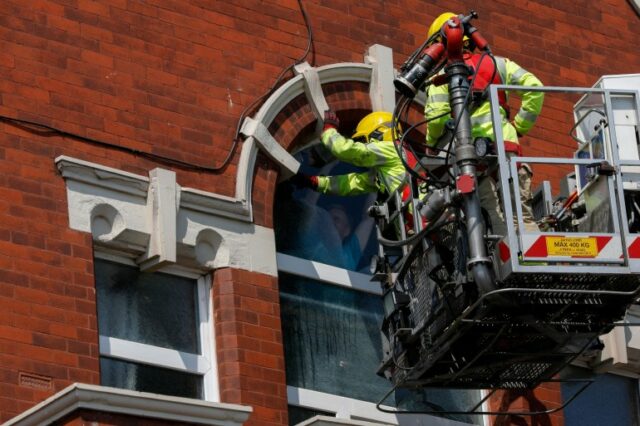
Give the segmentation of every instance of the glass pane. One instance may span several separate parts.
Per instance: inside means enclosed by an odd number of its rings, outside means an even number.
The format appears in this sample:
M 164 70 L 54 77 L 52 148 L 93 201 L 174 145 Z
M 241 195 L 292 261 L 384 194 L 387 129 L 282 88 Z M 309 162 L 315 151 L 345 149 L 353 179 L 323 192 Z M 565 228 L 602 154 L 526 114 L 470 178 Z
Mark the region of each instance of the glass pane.
M 295 189 L 288 181 L 279 186 L 277 191 L 275 220 L 276 244 L 279 252 L 344 268 L 368 273 L 371 256 L 377 251 L 375 238 L 374 221 L 367 215 L 367 209 L 376 200 L 376 193 L 345 197 L 323 195 L 308 189 Z M 297 154 L 296 158 L 303 164 L 301 172 L 311 175 L 335 175 L 364 170 L 347 164 L 335 161 L 325 163 L 317 159 L 321 147 L 317 146 Z
M 99 334 L 191 353 L 200 353 L 198 334 L 197 305 L 197 289 L 196 280 L 159 273 L 143 273 L 138 268 L 95 259 L 95 270 L 97 294 L 98 322 Z
M 100 357 L 101 385 L 125 389 L 183 397 L 203 399 L 203 380 L 202 376 L 151 366 L 118 360 L 106 357 Z
M 287 385 L 294 386 L 374 402 L 378 401 L 392 386 L 389 382 L 375 374 L 381 358 L 381 344 L 379 326 L 382 319 L 382 305 L 378 297 L 331 285 L 323 285 L 315 281 L 281 273 L 280 278 L 282 322 L 285 350 Z
M 283 333 L 285 350 L 287 385 L 293 386 L 376 403 L 393 387 L 390 382 L 376 375 L 381 359 L 381 343 L 379 327 L 382 321 L 382 303 L 380 297 L 320 282 L 280 272 L 279 276 Z M 398 391 L 383 403 L 389 406 L 398 406 L 404 410 L 430 410 L 444 409 L 452 411 L 468 410 L 481 399 L 479 391 L 440 389 L 431 389 L 427 391 Z M 472 422 L 481 421 L 468 416 L 449 416 L 459 421 Z
M 639 425 L 638 412 L 639 407 L 638 384 L 639 380 L 611 374 L 595 375 L 591 371 L 570 366 L 565 372 L 567 377 L 594 378 L 595 382 L 591 385 L 564 409 L 565 426 L 606 425 Z M 579 383 L 562 383 L 562 399 L 565 401 L 572 397 L 583 385 Z

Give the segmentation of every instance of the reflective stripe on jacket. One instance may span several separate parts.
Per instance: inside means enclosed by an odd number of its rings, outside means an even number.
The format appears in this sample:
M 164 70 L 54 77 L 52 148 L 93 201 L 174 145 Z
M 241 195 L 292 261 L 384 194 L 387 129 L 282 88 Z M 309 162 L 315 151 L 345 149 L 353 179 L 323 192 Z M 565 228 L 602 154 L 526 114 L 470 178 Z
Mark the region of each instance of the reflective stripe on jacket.
M 542 92 L 519 92 L 521 97 L 521 106 L 512 123 L 509 122 L 505 110 L 501 107 L 503 139 L 518 144 L 518 134 L 525 135 L 533 126 L 542 108 L 544 96 Z M 427 92 L 427 101 L 425 105 L 425 117 L 428 121 L 427 126 L 427 136 L 426 143 L 431 147 L 438 145 L 438 139 L 443 136 L 445 124 L 450 118 L 450 111 L 448 85 L 444 84 L 439 86 L 429 86 Z M 511 60 L 500 57 L 495 57 L 498 71 L 504 84 L 537 87 L 542 87 L 541 81 L 531 73 L 527 71 Z M 472 137 L 487 137 L 494 140 L 490 101 L 487 99 L 471 112 Z M 491 61 L 490 57 L 486 56 L 482 61 Z M 443 114 L 441 118 L 433 118 Z
M 398 156 L 394 144 L 389 141 L 379 141 L 372 138 L 368 144 L 356 142 L 339 134 L 335 128 L 329 128 L 321 135 L 321 141 L 332 153 L 337 159 L 356 166 L 370 168 L 365 172 L 331 176 L 319 176 L 317 190 L 322 193 L 336 195 L 356 195 L 378 191 L 390 193 L 399 187 L 405 180 L 406 172 L 401 160 Z

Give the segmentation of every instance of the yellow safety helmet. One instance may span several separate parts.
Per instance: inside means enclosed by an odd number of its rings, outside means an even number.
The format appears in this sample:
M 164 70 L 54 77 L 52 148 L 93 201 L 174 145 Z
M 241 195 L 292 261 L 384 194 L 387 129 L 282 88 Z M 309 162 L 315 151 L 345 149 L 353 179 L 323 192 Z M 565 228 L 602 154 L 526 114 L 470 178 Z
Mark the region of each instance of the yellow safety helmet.
M 450 19 L 460 15 L 450 12 L 446 12 L 441 14 L 433 21 L 428 30 L 427 39 L 431 39 L 431 37 L 440 32 L 441 29 L 446 22 Z M 463 37 L 463 41 L 468 41 L 468 37 L 466 35 Z
M 443 25 L 450 19 L 457 16 L 457 15 L 451 12 L 446 12 L 441 14 L 433 21 L 428 30 L 427 37 L 429 39 L 435 34 L 440 31 Z
M 352 136 L 352 139 L 363 138 L 368 142 L 372 138 L 387 141 L 393 141 L 393 136 L 392 131 L 393 117 L 392 113 L 384 111 L 377 111 L 369 114 L 362 118 L 358 124 L 355 132 Z M 401 131 L 399 124 L 396 128 L 398 135 Z

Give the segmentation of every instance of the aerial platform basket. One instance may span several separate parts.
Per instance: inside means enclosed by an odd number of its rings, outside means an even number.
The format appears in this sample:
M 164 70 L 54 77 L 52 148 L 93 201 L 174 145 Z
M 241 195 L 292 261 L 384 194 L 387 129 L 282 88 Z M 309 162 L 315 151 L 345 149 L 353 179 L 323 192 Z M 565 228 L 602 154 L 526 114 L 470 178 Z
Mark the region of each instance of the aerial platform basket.
M 637 301 L 640 291 L 640 176 L 638 91 L 598 87 L 590 89 L 552 88 L 525 88 L 570 96 L 582 95 L 574 105 L 576 151 L 566 156 L 526 157 L 506 157 L 500 126 L 494 123 L 496 142 L 495 156 L 484 158 L 500 170 L 497 185 L 502 194 L 512 194 L 501 198 L 508 234 L 503 236 L 485 235 L 496 286 L 489 291 L 477 289 L 468 271 L 465 222 L 462 210 L 453 200 L 439 219 L 423 228 L 419 219 L 407 226 L 408 211 L 420 211 L 420 197 L 402 203 L 397 193 L 377 210 L 380 251 L 376 277 L 381 281 L 384 293 L 385 318 L 382 327 L 384 357 L 379 372 L 397 387 L 473 388 L 488 389 L 533 389 L 542 382 L 551 381 L 565 367 L 582 354 L 602 349 L 598 337 L 608 332 L 623 318 L 628 307 Z M 562 181 L 543 181 L 536 192 L 534 209 L 540 230 L 532 232 L 525 225 L 519 200 L 518 167 L 519 163 L 529 163 L 535 172 L 552 168 L 568 172 Z M 494 117 L 499 117 L 498 90 L 519 91 L 523 87 L 494 85 L 490 93 Z M 390 241 L 395 231 L 399 241 Z
M 636 275 L 524 272 L 512 273 L 493 291 L 480 296 L 470 285 L 458 286 L 451 283 L 438 282 L 437 273 L 429 264 L 430 250 L 417 245 L 409 263 L 397 276 L 396 287 L 407 288 L 411 301 L 402 309 L 406 310 L 405 324 L 399 326 L 389 317 L 385 323 L 388 328 L 385 335 L 392 343 L 386 348 L 389 352 L 380 372 L 388 375 L 394 383 L 405 387 L 488 388 L 534 388 L 542 381 L 550 379 L 566 365 L 586 350 L 597 346 L 597 337 L 611 330 L 615 323 L 623 317 L 627 306 L 637 298 L 640 282 Z

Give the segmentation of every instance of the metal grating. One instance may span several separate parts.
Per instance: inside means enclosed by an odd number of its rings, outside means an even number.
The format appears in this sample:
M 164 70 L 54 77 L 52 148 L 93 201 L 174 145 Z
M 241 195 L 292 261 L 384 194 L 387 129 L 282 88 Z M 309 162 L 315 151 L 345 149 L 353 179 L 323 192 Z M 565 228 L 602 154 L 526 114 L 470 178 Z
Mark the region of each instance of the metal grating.
M 410 307 L 410 319 L 412 324 L 417 325 L 425 322 L 429 314 L 433 312 L 438 299 L 435 282 L 429 279 L 429 273 L 430 269 L 427 257 L 428 253 L 423 251 L 420 246 L 418 254 L 414 259 L 402 280 L 402 285 L 412 293 L 412 301 Z
M 524 382 L 529 383 L 534 383 L 540 380 L 540 379 L 553 365 L 552 363 L 542 362 L 523 362 L 521 363 L 514 363 L 510 365 L 510 367 L 498 375 L 499 380 L 506 385 L 510 383 L 520 383 Z

